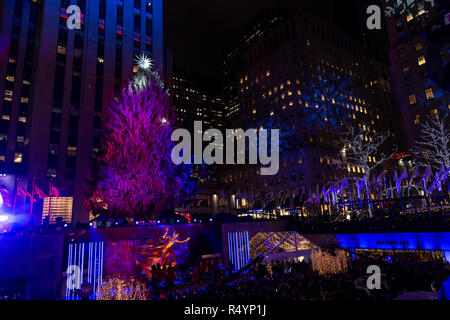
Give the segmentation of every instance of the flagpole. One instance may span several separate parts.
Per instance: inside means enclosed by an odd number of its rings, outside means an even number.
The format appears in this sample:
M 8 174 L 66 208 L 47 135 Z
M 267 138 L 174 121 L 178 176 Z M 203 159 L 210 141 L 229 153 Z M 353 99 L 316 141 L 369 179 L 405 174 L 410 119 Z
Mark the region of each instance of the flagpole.
M 33 178 L 32 189 L 31 199 L 30 212 L 30 222 L 32 221 L 32 217 L 33 205 L 34 199 L 35 183 L 36 177 Z
M 50 224 L 51 212 L 51 208 L 52 192 L 52 181 L 50 181 L 49 184 L 49 201 L 48 212 L 49 222 Z
M 17 195 L 17 191 L 19 180 L 18 176 L 16 179 L 16 183 L 14 191 L 14 197 L 13 212 L 15 215 L 16 201 Z

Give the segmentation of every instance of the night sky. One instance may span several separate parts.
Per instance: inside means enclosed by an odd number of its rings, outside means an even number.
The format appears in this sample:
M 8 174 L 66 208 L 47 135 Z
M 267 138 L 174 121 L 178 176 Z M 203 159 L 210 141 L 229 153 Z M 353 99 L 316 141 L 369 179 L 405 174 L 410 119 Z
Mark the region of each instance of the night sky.
M 220 76 L 220 65 L 225 50 L 241 30 L 263 9 L 278 7 L 285 8 L 306 8 L 328 22 L 335 23 L 341 29 L 354 33 L 354 37 L 358 37 L 358 28 L 355 24 L 361 16 L 361 1 L 355 0 L 320 0 L 314 1 L 292 0 L 173 0 L 164 0 L 164 20 L 165 44 L 172 52 L 175 66 L 179 66 L 189 72 L 198 72 L 202 74 L 215 77 Z

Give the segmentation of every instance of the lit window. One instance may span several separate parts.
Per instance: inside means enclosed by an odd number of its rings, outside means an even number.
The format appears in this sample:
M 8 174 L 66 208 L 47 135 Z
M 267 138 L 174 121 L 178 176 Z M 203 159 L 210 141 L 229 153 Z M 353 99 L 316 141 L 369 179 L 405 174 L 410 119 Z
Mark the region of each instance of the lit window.
M 422 43 L 420 42 L 416 42 L 415 47 L 416 51 L 418 51 L 422 49 L 423 47 L 422 48 Z
M 409 101 L 410 105 L 413 105 L 417 103 L 417 100 L 415 94 L 411 94 L 413 95 L 409 95 Z
M 68 146 L 67 150 L 68 150 L 67 156 L 70 157 L 75 157 L 76 155 L 77 148 L 73 146 Z
M 406 67 L 403 67 L 402 71 L 405 73 L 409 71 L 410 71 L 410 70 L 409 66 L 404 66 Z
M 413 17 L 412 13 L 409 13 L 407 16 L 407 22 L 411 21 L 411 19 L 412 21 L 414 17 Z
M 14 82 L 15 77 L 13 76 L 8 76 L 10 75 L 6 76 L 6 80 L 12 82 Z
M 420 56 L 418 59 L 418 62 L 419 66 L 424 65 L 426 62 L 426 60 L 424 56 Z
M 427 89 L 426 88 L 425 92 L 427 100 L 435 99 L 434 98 L 434 96 L 433 89 L 431 88 Z
M 10 116 L 8 115 L 4 115 L 6 114 L 2 115 L 2 120 L 10 120 Z
M 4 155 L 0 155 L 0 161 L 4 162 L 5 160 L 5 156 Z
M 66 51 L 66 47 L 60 46 L 58 44 L 57 51 L 60 55 L 61 54 L 65 55 L 67 50 Z
M 298 164 L 301 164 L 299 165 L 303 164 L 303 159 L 301 158 L 298 159 Z
M 22 163 L 23 157 L 22 153 L 15 153 L 14 158 L 14 163 Z

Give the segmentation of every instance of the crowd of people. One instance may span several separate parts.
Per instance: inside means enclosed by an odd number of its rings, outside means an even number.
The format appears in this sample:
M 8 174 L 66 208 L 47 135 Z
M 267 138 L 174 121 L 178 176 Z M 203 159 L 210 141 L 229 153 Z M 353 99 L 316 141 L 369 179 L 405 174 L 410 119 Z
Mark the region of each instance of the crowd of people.
M 263 300 L 268 301 L 291 300 L 310 300 L 314 301 L 343 300 L 392 300 L 405 292 L 418 291 L 437 291 L 442 284 L 450 275 L 450 269 L 448 264 L 441 261 L 420 262 L 416 261 L 396 261 L 395 259 L 388 264 L 383 261 L 379 261 L 382 272 L 381 290 L 369 290 L 366 284 L 367 276 L 367 267 L 375 262 L 364 259 L 349 260 L 349 268 L 347 272 L 340 274 L 319 275 L 312 267 L 310 262 L 289 262 L 275 263 L 268 268 L 266 264 L 259 264 L 237 279 L 229 283 L 219 283 L 214 281 L 203 287 L 195 287 L 177 291 L 169 298 L 176 300 L 214 301 L 233 300 Z
M 149 283 L 149 288 L 152 294 L 152 298 L 161 299 L 171 298 L 175 292 L 174 286 L 182 287 L 197 288 L 203 286 L 208 283 L 216 283 L 224 279 L 232 273 L 232 264 L 224 265 L 222 259 L 215 258 L 213 259 L 207 259 L 199 260 L 194 267 L 187 268 L 183 265 L 178 265 L 176 268 L 169 265 L 162 266 L 158 264 L 152 267 L 151 272 L 151 279 Z M 144 277 L 141 281 L 146 281 Z

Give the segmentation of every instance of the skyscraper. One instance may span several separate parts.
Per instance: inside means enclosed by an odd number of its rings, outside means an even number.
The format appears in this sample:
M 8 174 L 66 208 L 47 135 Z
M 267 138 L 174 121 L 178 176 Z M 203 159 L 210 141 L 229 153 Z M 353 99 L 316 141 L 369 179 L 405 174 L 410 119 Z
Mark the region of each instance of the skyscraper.
M 224 183 L 235 185 L 238 193 L 254 200 L 256 208 L 262 209 L 262 200 L 258 206 L 258 200 L 269 199 L 275 200 L 286 199 L 286 206 L 289 206 L 286 195 L 293 195 L 304 187 L 306 191 L 311 190 L 321 190 L 324 184 L 340 179 L 331 157 L 339 152 L 335 143 L 341 130 L 340 125 L 347 123 L 365 132 L 365 138 L 368 142 L 374 134 L 389 129 L 390 119 L 393 112 L 392 93 L 388 68 L 366 54 L 361 45 L 335 27 L 301 12 L 294 12 L 285 16 L 245 49 L 243 64 L 236 85 L 240 104 L 239 115 L 234 122 L 233 128 L 265 128 L 280 129 L 280 168 L 275 176 L 261 176 L 259 166 L 240 165 L 228 167 L 223 173 L 222 178 Z M 361 175 L 366 174 L 361 167 L 352 165 L 345 169 L 349 175 Z M 368 158 L 370 163 L 377 163 L 377 156 Z M 394 138 L 398 136 L 397 130 L 390 130 Z
M 385 4 L 394 10 L 387 16 L 386 20 L 390 43 L 389 54 L 394 89 L 409 144 L 412 148 L 417 137 L 421 122 L 424 123 L 427 117 L 438 112 L 450 112 L 450 106 L 449 93 L 438 87 L 433 79 L 429 77 L 429 65 L 433 62 L 430 47 L 432 39 L 428 38 L 423 31 L 428 29 L 439 20 L 444 18 L 440 7 L 435 5 L 446 1 L 425 1 L 411 2 L 408 8 L 395 6 L 395 1 L 390 1 Z M 439 67 L 444 71 L 444 63 Z M 442 52 L 442 60 L 445 57 Z
M 110 0 L 57 0 L 53 1 L 35 0 L 5 0 L 0 5 L 1 20 L 0 29 L 0 108 L 2 116 L 0 128 L 0 162 L 3 175 L 1 183 L 12 191 L 17 177 L 31 194 L 34 177 L 37 186 L 46 192 L 50 182 L 59 189 L 62 198 L 73 198 L 73 207 L 63 210 L 73 210 L 72 222 L 88 222 L 89 215 L 83 207 L 86 179 L 90 174 L 92 165 L 100 150 L 102 124 L 105 120 L 107 105 L 133 72 L 133 59 L 138 54 L 144 53 L 153 58 L 156 72 L 163 72 L 164 61 L 162 15 L 162 0 L 136 0 L 132 1 Z M 68 28 L 67 20 L 72 18 L 73 12 L 66 9 L 71 5 L 79 6 L 81 22 L 79 29 Z M 34 223 L 40 223 L 42 209 L 36 204 L 32 214 Z M 18 197 L 18 210 L 24 210 L 24 197 Z

